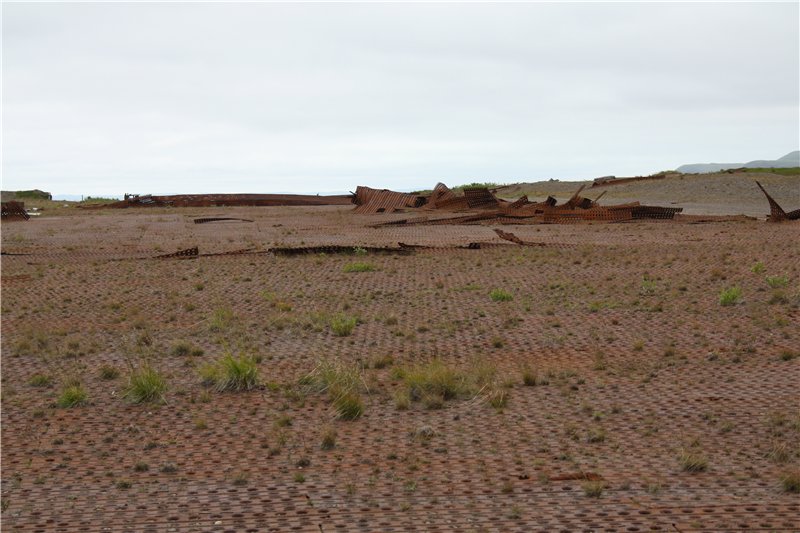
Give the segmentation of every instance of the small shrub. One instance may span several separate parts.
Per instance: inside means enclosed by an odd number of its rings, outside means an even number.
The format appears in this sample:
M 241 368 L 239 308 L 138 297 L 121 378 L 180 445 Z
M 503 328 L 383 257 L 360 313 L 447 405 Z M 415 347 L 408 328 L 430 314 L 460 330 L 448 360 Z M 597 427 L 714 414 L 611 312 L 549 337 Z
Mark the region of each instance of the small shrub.
M 586 496 L 590 497 L 599 498 L 602 494 L 604 490 L 605 486 L 604 482 L 596 480 L 594 481 L 587 481 L 582 484 L 582 488 Z
M 466 380 L 462 374 L 454 369 L 447 366 L 438 359 L 434 359 L 427 364 L 419 365 L 406 369 L 400 369 L 397 375 L 403 380 L 412 401 L 419 401 L 425 396 L 440 397 L 444 400 L 454 399 L 465 392 Z
M 352 332 L 357 324 L 357 318 L 339 314 L 333 317 L 330 322 L 330 327 L 335 336 L 342 337 L 352 335 Z
M 333 405 L 337 411 L 339 418 L 347 420 L 353 420 L 358 418 L 364 413 L 364 405 L 360 395 L 357 391 L 349 390 L 351 391 L 344 391 L 333 398 Z
M 72 383 L 65 386 L 60 395 L 57 401 L 57 406 L 64 408 L 69 408 L 82 406 L 88 404 L 88 393 L 82 384 L 78 383 Z
M 30 377 L 28 382 L 31 386 L 38 387 L 46 387 L 50 386 L 53 382 L 52 377 L 47 375 L 41 374 L 35 374 Z
M 757 262 L 750 268 L 751 272 L 759 274 L 764 272 L 765 268 L 764 264 L 761 262 Z
M 361 272 L 371 272 L 376 270 L 375 266 L 370 263 L 360 262 L 353 262 L 345 265 L 343 269 L 344 273 Z
M 371 364 L 372 368 L 377 369 L 382 369 L 392 365 L 394 362 L 394 357 L 390 355 L 384 355 L 386 356 L 377 357 L 373 359 Z
M 679 455 L 679 462 L 683 470 L 689 472 L 702 472 L 707 470 L 708 466 L 708 461 L 706 457 L 697 452 L 688 450 L 683 450 Z
M 226 354 L 219 361 L 201 367 L 200 374 L 204 384 L 212 386 L 218 391 L 244 391 L 251 390 L 259 386 L 258 367 L 253 357 L 243 355 L 236 357 L 230 354 Z
M 537 385 L 537 375 L 535 371 L 528 367 L 524 367 L 522 371 L 522 379 L 523 385 L 528 386 L 533 386 Z
M 174 356 L 202 356 L 205 352 L 201 349 L 187 342 L 177 342 L 172 346 L 171 353 Z
M 505 301 L 509 301 L 513 300 L 513 295 L 510 293 L 502 289 L 497 288 L 492 290 L 491 290 L 489 294 L 491 299 L 496 302 Z
M 134 466 L 134 471 L 139 472 L 145 472 L 149 470 L 149 466 L 147 463 L 141 462 L 137 462 Z
M 99 374 L 101 379 L 108 380 L 112 380 L 118 378 L 121 372 L 115 367 L 110 365 L 104 365 L 100 367 Z
M 368 250 L 362 247 L 354 247 L 353 251 L 354 255 L 359 256 L 365 256 L 368 254 Z
M 508 401 L 510 395 L 507 389 L 497 389 L 489 392 L 488 398 L 488 402 L 493 408 L 498 409 L 502 409 L 507 405 Z
M 781 484 L 783 492 L 796 493 L 800 493 L 800 470 L 795 470 L 786 473 L 781 476 Z
M 787 286 L 789 282 L 788 277 L 784 276 L 768 276 L 765 278 L 769 287 L 774 289 L 783 288 Z
M 335 446 L 337 434 L 334 428 L 330 427 L 324 431 L 322 438 L 321 445 L 322 450 L 332 450 Z
M 164 394 L 167 388 L 167 384 L 165 378 L 157 371 L 148 365 L 146 365 L 132 371 L 129 377 L 128 385 L 125 391 L 124 396 L 133 403 L 158 402 L 164 401 Z
M 232 480 L 233 485 L 239 486 L 243 486 L 248 483 L 249 477 L 246 472 L 239 472 L 235 474 Z
M 783 361 L 790 361 L 796 358 L 800 357 L 800 351 L 783 350 L 780 355 L 780 359 Z
M 133 486 L 131 482 L 127 480 L 120 480 L 116 482 L 116 487 L 119 489 L 125 490 L 129 489 Z
M 725 289 L 723 289 L 720 294 L 719 301 L 722 306 L 730 306 L 738 303 L 741 297 L 742 293 L 741 289 L 737 286 L 736 286 Z
M 360 417 L 364 411 L 364 405 L 360 395 L 361 389 L 365 387 L 360 367 L 356 365 L 351 365 L 335 360 L 322 360 L 312 372 L 301 380 L 301 384 L 306 386 L 317 392 L 327 392 L 332 405 L 336 410 L 340 418 L 350 420 Z
M 211 318 L 209 328 L 211 332 L 220 332 L 226 330 L 233 322 L 235 318 L 233 311 L 230 308 L 224 307 L 215 310 Z

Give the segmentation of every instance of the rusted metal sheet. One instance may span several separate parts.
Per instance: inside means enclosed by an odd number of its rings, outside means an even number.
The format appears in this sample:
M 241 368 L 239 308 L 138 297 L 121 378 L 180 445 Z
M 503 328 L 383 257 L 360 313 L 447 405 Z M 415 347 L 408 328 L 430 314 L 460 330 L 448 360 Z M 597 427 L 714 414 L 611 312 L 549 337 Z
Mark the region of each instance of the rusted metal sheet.
M 192 221 L 196 224 L 199 224 L 215 222 L 230 221 L 253 222 L 253 220 L 249 219 L 230 217 L 200 217 L 202 218 L 197 218 Z
M 268 253 L 285 256 L 312 254 L 345 254 L 352 255 L 356 253 L 356 250 L 362 250 L 368 253 L 377 254 L 391 254 L 408 255 L 413 253 L 413 249 L 401 247 L 396 248 L 390 247 L 362 247 L 329 245 L 329 246 L 291 247 L 280 247 L 268 249 Z
M 799 209 L 786 213 L 781 207 L 766 191 L 760 183 L 756 180 L 756 184 L 766 197 L 770 206 L 770 214 L 767 218 L 768 221 L 773 222 L 780 222 L 786 220 L 796 220 L 800 219 L 800 209 Z
M 30 216 L 24 208 L 24 202 L 12 201 L 7 202 L 2 202 L 0 219 L 5 220 L 29 220 Z
M 352 202 L 358 205 L 353 211 L 360 214 L 389 213 L 393 212 L 399 209 L 420 207 L 425 204 L 426 200 L 423 196 L 386 190 L 377 190 L 362 186 L 358 186 Z
M 203 207 L 226 206 L 304 206 L 327 205 L 347 205 L 352 203 L 352 195 L 325 196 L 313 195 L 252 194 L 219 194 L 159 196 L 126 194 L 125 200 L 104 204 L 96 204 L 78 207 L 86 209 L 122 208 L 143 207 Z
M 188 249 L 178 251 L 173 253 L 160 255 L 153 257 L 156 259 L 181 259 L 194 258 L 198 257 L 199 253 L 198 247 L 193 247 Z
M 496 197 L 490 192 L 488 188 L 480 187 L 474 188 L 465 188 L 464 193 L 468 206 L 473 209 L 479 209 L 494 208 L 498 207 L 499 203 Z

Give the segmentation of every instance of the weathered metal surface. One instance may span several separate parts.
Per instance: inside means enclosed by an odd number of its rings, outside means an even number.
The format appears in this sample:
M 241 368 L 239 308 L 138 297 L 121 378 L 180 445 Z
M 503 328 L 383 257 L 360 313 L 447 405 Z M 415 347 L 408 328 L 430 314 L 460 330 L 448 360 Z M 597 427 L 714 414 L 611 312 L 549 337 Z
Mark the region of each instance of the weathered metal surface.
M 465 188 L 464 193 L 468 206 L 473 209 L 481 209 L 494 208 L 498 207 L 499 203 L 497 199 L 487 188 L 481 187 L 474 188 Z
M 358 186 L 352 202 L 358 206 L 354 209 L 355 213 L 363 214 L 386 213 L 390 213 L 399 209 L 420 207 L 425 204 L 426 200 L 423 196 L 386 190 L 377 190 L 362 186 Z
M 192 221 L 196 224 L 199 224 L 215 222 L 230 221 L 253 222 L 253 220 L 249 219 L 230 217 L 200 217 L 202 218 L 197 218 Z
M 780 222 L 786 220 L 796 220 L 800 219 L 800 209 L 799 209 L 786 213 L 776 201 L 769 195 L 761 184 L 756 180 L 756 184 L 766 197 L 770 207 L 770 214 L 767 218 L 768 221 L 773 222 Z
M 80 207 L 86 209 L 123 208 L 142 207 L 203 207 L 226 206 L 304 206 L 327 205 L 349 205 L 352 201 L 352 195 L 325 196 L 313 195 L 254 194 L 219 194 L 159 196 L 126 194 L 125 200 L 104 204 L 96 204 Z
M 355 255 L 357 250 L 375 254 L 392 254 L 407 255 L 413 253 L 412 249 L 400 247 L 396 248 L 390 247 L 362 247 L 329 245 L 329 246 L 291 247 L 280 247 L 268 249 L 268 253 L 286 256 L 309 254 L 342 254 Z
M 199 253 L 198 247 L 193 247 L 188 249 L 182 250 L 172 253 L 160 255 L 153 257 L 156 259 L 179 259 L 194 258 L 198 257 Z
M 29 220 L 30 217 L 24 207 L 24 202 L 12 201 L 7 202 L 2 202 L 1 215 L 2 220 Z

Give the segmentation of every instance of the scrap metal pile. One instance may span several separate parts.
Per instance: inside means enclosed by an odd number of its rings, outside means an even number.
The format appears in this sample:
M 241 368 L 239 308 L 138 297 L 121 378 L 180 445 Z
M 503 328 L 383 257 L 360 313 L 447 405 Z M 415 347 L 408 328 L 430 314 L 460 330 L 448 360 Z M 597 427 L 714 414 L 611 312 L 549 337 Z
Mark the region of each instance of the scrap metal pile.
M 1 216 L 2 220 L 29 220 L 30 216 L 25 209 L 23 202 L 13 201 L 2 202 Z
M 583 186 L 566 202 L 559 205 L 553 196 L 541 202 L 531 202 L 526 195 L 512 202 L 498 198 L 490 189 L 483 187 L 465 188 L 463 196 L 459 195 L 440 182 L 429 195 L 404 193 L 359 186 L 351 199 L 356 206 L 354 212 L 362 214 L 387 213 L 412 210 L 420 212 L 450 211 L 475 211 L 479 212 L 457 217 L 429 219 L 423 218 L 391 221 L 385 224 L 468 224 L 489 221 L 505 224 L 525 224 L 591 222 L 620 222 L 647 219 L 673 219 L 674 215 L 681 212 L 683 208 L 676 208 L 642 205 L 636 202 L 610 206 L 598 205 L 599 198 L 592 200 L 580 196 Z
M 80 207 L 92 209 L 109 208 L 152 207 L 203 207 L 226 206 L 307 206 L 330 205 L 348 205 L 351 201 L 351 195 L 325 196 L 311 195 L 273 194 L 215 194 L 193 195 L 179 195 L 163 196 L 126 194 L 124 200 L 110 203 L 89 205 Z

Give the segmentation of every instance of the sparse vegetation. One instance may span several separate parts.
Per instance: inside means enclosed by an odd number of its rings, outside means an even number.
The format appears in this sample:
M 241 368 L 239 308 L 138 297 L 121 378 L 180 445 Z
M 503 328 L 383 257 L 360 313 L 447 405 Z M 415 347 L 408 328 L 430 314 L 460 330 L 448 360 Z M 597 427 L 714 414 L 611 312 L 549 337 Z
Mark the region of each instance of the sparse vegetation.
M 739 287 L 736 286 L 724 289 L 720 293 L 719 299 L 720 305 L 725 306 L 730 306 L 734 305 L 740 301 L 742 293 L 742 291 Z
M 492 301 L 498 302 L 509 301 L 513 300 L 513 295 L 502 289 L 496 288 L 491 290 L 489 294 Z
M 349 263 L 344 266 L 342 270 L 346 273 L 361 272 L 371 272 L 376 270 L 376 268 L 373 264 L 364 262 L 355 262 L 353 263 Z
M 682 469 L 688 472 L 702 472 L 707 470 L 708 466 L 708 459 L 698 451 L 684 449 L 679 454 L 678 459 Z
M 164 376 L 149 365 L 145 365 L 138 368 L 132 369 L 128 379 L 128 383 L 124 393 L 125 398 L 134 403 L 150 403 L 163 402 L 165 399 L 165 393 L 167 389 L 167 384 Z
M 253 357 L 246 355 L 234 356 L 228 353 L 217 361 L 203 366 L 199 371 L 204 385 L 212 387 L 220 392 L 227 391 L 246 391 L 251 390 L 259 386 L 258 366 Z
M 345 363 L 339 360 L 327 359 L 321 361 L 313 371 L 301 380 L 301 385 L 315 392 L 326 393 L 339 418 L 350 420 L 360 417 L 364 411 L 364 405 L 361 395 L 361 390 L 366 390 L 366 386 L 359 366 Z
M 189 343 L 184 341 L 174 343 L 171 349 L 171 354 L 174 356 L 194 356 L 198 357 L 204 355 L 204 350 Z
M 38 387 L 46 387 L 50 386 L 53 382 L 53 378 L 51 376 L 43 374 L 35 374 L 30 377 L 28 382 L 31 386 Z
M 342 337 L 351 335 L 358 322 L 357 318 L 341 314 L 339 314 L 332 317 L 330 321 L 330 327 L 335 336 Z
M 781 276 L 767 276 L 765 279 L 769 287 L 774 289 L 783 288 L 789 285 L 789 280 L 787 276 L 783 275 Z
M 784 492 L 793 493 L 800 493 L 800 470 L 793 470 L 783 474 L 781 477 L 781 487 Z
M 64 408 L 69 408 L 83 406 L 88 403 L 88 393 L 82 383 L 72 383 L 66 384 L 58 398 L 57 403 L 58 406 Z

